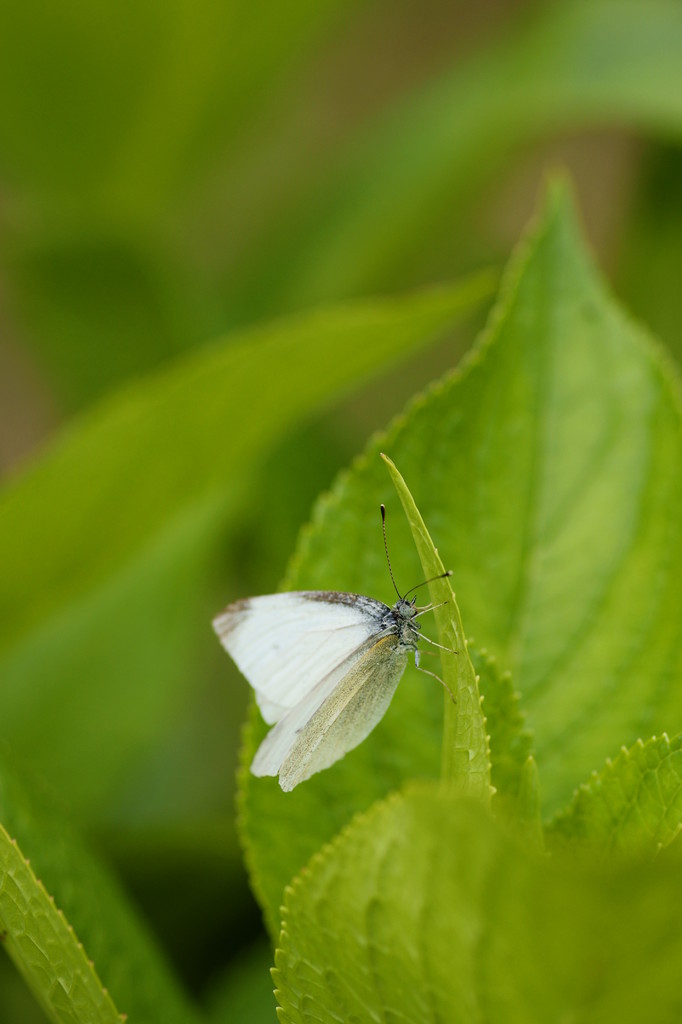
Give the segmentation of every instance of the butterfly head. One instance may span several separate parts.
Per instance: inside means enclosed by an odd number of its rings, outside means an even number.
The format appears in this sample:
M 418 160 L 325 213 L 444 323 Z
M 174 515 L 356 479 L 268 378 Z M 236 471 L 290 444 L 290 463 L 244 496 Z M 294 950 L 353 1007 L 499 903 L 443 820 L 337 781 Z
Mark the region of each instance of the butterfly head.
M 388 623 L 390 630 L 398 636 L 402 649 L 416 651 L 420 628 L 420 623 L 415 620 L 418 610 L 415 603 L 402 597 L 392 607 Z
M 419 610 L 416 605 L 416 597 L 411 600 L 401 597 L 396 603 L 393 608 L 394 614 L 400 619 L 408 621 L 414 629 L 420 629 L 419 623 L 410 621 L 415 618 Z
M 401 595 L 394 578 L 387 546 L 385 519 L 385 505 L 380 505 L 382 520 L 382 528 L 386 557 L 390 575 L 398 600 L 390 611 L 395 624 L 392 631 L 397 632 L 403 645 L 415 651 L 421 625 L 415 619 L 425 611 L 430 611 L 439 606 L 431 604 L 421 608 L 416 605 L 416 597 L 408 599 L 409 594 L 431 582 L 451 576 L 453 572 L 450 570 L 428 579 L 407 591 L 405 595 Z

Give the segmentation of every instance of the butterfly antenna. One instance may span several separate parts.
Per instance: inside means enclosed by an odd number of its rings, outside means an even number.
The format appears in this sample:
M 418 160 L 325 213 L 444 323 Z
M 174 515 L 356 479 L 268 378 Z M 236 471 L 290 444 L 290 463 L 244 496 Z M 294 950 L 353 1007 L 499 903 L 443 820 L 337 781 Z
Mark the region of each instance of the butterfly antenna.
M 450 577 L 453 575 L 452 570 L 448 570 L 443 573 L 436 576 L 428 579 L 408 590 L 404 596 L 406 598 L 408 594 L 416 590 L 429 583 L 439 579 Z
M 399 599 L 403 599 L 397 587 L 393 574 L 388 550 L 386 534 L 385 519 L 386 511 L 383 503 L 380 505 L 382 521 L 382 528 L 385 550 L 390 576 L 395 590 Z

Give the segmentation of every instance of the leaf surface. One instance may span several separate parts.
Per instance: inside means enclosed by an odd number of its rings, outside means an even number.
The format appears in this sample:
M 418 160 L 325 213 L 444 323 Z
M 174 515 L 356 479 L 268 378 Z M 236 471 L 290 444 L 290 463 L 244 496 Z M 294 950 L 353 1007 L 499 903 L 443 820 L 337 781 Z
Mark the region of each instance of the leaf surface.
M 51 1020 L 60 1024 L 89 1024 L 94 1020 L 107 1024 L 120 1024 L 124 1018 L 118 1013 L 110 996 L 101 983 L 71 927 L 33 872 L 21 849 L 0 824 L 0 931 L 4 948 L 25 978 L 29 986 Z
M 403 507 L 429 588 L 440 645 L 445 648 L 440 657 L 444 683 L 448 687 L 444 708 L 444 732 L 442 744 L 442 779 L 457 792 L 480 796 L 488 801 L 491 795 L 489 738 L 475 671 L 468 652 L 468 646 L 455 596 L 444 576 L 444 567 L 407 485 L 392 461 L 384 454 L 383 457 Z
M 495 658 L 485 649 L 479 650 L 476 645 L 469 643 L 469 650 L 482 693 L 482 708 L 489 737 L 491 765 L 491 781 L 495 791 L 495 803 L 502 801 L 510 807 L 517 810 L 526 769 L 526 762 L 531 754 L 533 738 L 527 726 L 519 695 L 515 689 L 510 672 L 501 670 Z
M 358 555 L 370 533 L 370 514 L 385 494 L 377 454 L 388 449 L 404 475 L 457 583 L 457 597 L 470 633 L 512 673 L 534 734 L 545 807 L 557 808 L 608 751 L 655 731 L 675 731 L 682 723 L 682 690 L 671 682 L 682 672 L 682 523 L 677 513 L 682 497 L 682 421 L 678 378 L 658 347 L 616 305 L 587 256 L 565 190 L 555 186 L 540 220 L 511 263 L 486 338 L 463 368 L 419 399 L 339 482 L 303 539 L 298 564 L 317 579 L 342 589 L 368 589 L 381 551 Z M 392 524 L 395 578 L 413 580 L 420 573 L 398 524 Z M 353 567 L 339 567 L 335 552 L 343 542 L 353 554 Z
M 677 858 L 656 865 L 622 866 L 614 870 L 547 859 L 515 843 L 478 803 L 456 800 L 439 786 L 423 784 L 379 803 L 357 818 L 307 866 L 287 890 L 275 975 L 282 1024 L 380 1020 L 427 1024 L 448 1020 L 454 1024 L 530 1024 L 575 1019 L 591 1024 L 601 1021 L 674 1021 L 682 1006 L 678 983 L 682 938 L 677 920 L 682 884 Z
M 55 804 L 53 795 L 36 792 L 30 796 L 10 765 L 0 763 L 1 882 L 0 911 L 8 951 L 41 1003 L 53 1006 L 54 1019 L 84 1022 L 118 1020 L 112 1004 L 132 1019 L 169 1024 L 192 1024 L 200 1018 L 168 966 L 142 920 L 137 915 L 117 881 L 87 847 Z
M 604 768 L 579 787 L 567 809 L 557 815 L 548 827 L 548 837 L 555 842 L 589 847 L 604 854 L 634 850 L 656 852 L 675 838 L 682 828 L 682 735 L 671 740 L 664 734 L 622 749 L 613 761 L 609 760 Z
M 518 1024 L 576 1019 L 592 1024 L 601 1021 L 675 1020 L 681 1006 L 678 980 L 682 938 L 675 919 L 682 885 L 678 857 L 658 864 L 603 868 L 548 859 L 522 848 L 477 804 L 456 800 L 434 785 L 421 784 L 358 815 L 334 842 L 318 853 L 286 892 L 282 932 L 274 976 L 284 1023 L 381 1020 Z
M 539 793 L 545 815 L 565 804 L 576 785 L 615 747 L 650 731 L 682 726 L 682 689 L 671 683 L 682 671 L 682 520 L 682 425 L 677 378 L 654 344 L 616 305 L 587 257 L 565 188 L 554 186 L 539 221 L 512 261 L 488 332 L 466 365 L 415 400 L 319 502 L 311 526 L 304 532 L 284 589 L 335 589 L 392 599 L 376 510 L 386 502 L 388 539 L 397 586 L 404 589 L 424 578 L 408 531 L 388 502 L 380 451 L 389 451 L 404 475 L 446 565 L 452 569 L 468 633 L 491 652 L 499 669 L 512 672 L 534 739 L 536 763 L 523 782 L 528 815 L 534 820 Z M 254 886 L 273 926 L 284 883 L 356 812 L 412 777 L 435 777 L 442 730 L 432 691 L 409 669 L 384 720 L 358 750 L 284 799 L 273 782 L 243 777 L 242 821 Z M 247 764 L 265 730 L 254 724 L 243 759 Z M 520 784 L 520 755 L 514 770 Z M 481 669 L 480 693 L 487 696 Z

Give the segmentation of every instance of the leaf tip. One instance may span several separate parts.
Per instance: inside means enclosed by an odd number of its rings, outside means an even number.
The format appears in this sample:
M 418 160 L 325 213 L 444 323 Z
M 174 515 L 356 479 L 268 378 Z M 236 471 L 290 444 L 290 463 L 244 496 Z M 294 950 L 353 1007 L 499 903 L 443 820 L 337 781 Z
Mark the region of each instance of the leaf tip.
M 568 171 L 562 164 L 557 163 L 549 168 L 545 176 L 545 185 L 541 208 L 544 219 L 551 220 L 557 217 L 573 217 L 576 211 L 575 192 L 574 186 Z

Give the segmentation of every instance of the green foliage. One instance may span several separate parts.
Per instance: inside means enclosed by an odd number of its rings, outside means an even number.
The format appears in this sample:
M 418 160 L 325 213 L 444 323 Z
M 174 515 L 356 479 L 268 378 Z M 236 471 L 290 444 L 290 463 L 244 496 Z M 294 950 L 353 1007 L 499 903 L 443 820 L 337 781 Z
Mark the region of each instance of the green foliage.
M 680 690 L 667 684 L 680 659 L 677 595 L 682 551 L 682 527 L 677 512 L 682 486 L 679 387 L 660 350 L 616 307 L 584 252 L 565 197 L 556 189 L 544 217 L 512 262 L 487 337 L 463 369 L 420 398 L 319 505 L 312 527 L 305 533 L 289 584 L 382 592 L 381 548 L 370 544 L 378 503 L 387 497 L 378 451 L 387 449 L 405 477 L 440 550 L 446 552 L 469 634 L 479 638 L 513 676 L 533 731 L 546 809 L 557 808 L 609 749 L 682 722 Z M 394 516 L 390 527 L 397 579 L 410 582 L 420 575 L 413 550 Z
M 445 702 L 442 754 L 442 779 L 457 792 L 466 793 L 487 799 L 491 796 L 490 777 L 491 773 L 487 729 L 482 710 L 477 678 L 468 651 L 468 646 L 455 596 L 444 577 L 445 570 L 407 486 L 393 463 L 384 455 L 385 461 L 406 515 L 425 576 L 429 581 L 429 591 L 440 643 L 445 650 L 441 656 L 443 681 L 448 691 Z
M 363 38 L 372 14 L 347 1 L 267 3 L 255 10 L 241 0 L 226 7 L 204 2 L 99 4 L 95 13 L 71 1 L 63 19 L 39 0 L 19 10 L 7 3 L 0 14 L 0 91 L 9 112 L 0 124 L 0 172 L 7 184 L 8 234 L 4 263 L 12 298 L 65 403 L 72 408 L 227 325 L 303 306 L 434 279 L 490 257 L 491 242 L 481 237 L 477 217 L 490 200 L 488 190 L 533 143 L 581 128 L 622 125 L 678 142 L 682 125 L 680 65 L 682 18 L 676 0 L 597 0 L 541 6 L 518 25 L 497 26 L 492 40 L 464 60 L 440 61 L 407 92 L 401 87 L 366 111 L 364 99 L 340 125 L 330 148 L 325 115 L 310 116 L 311 96 L 301 95 L 306 71 L 335 58 L 329 39 L 331 26 Z M 374 78 L 363 80 L 371 95 Z
M 256 779 L 247 771 L 257 744 L 267 731 L 254 707 L 252 711 L 242 755 L 240 821 L 252 883 L 263 908 L 272 937 L 277 936 L 283 887 L 323 843 L 330 840 L 354 814 L 399 787 L 408 778 L 440 778 L 444 704 L 438 684 L 409 667 L 386 716 L 368 739 L 331 769 L 314 776 L 291 793 L 283 794 L 274 778 Z M 515 796 L 509 762 L 517 757 L 514 724 L 491 735 L 491 774 L 501 787 L 496 795 Z M 480 691 L 500 700 L 500 677 L 493 663 L 470 648 L 477 669 Z M 488 755 L 484 745 L 478 753 Z
M 542 848 L 544 844 L 544 836 L 539 778 L 536 761 L 533 756 L 529 755 L 524 764 L 520 775 L 517 799 L 517 820 L 530 839 Z
M 510 671 L 501 671 L 495 659 L 484 649 L 480 651 L 470 643 L 469 648 L 478 681 L 483 680 L 483 701 L 482 706 L 492 754 L 491 765 L 491 779 L 497 802 L 503 801 L 513 808 L 520 798 L 527 770 L 527 763 L 531 753 L 533 737 L 527 727 L 518 692 L 514 689 Z
M 281 935 L 276 968 L 283 1021 L 679 1021 L 679 872 L 682 615 L 682 451 L 679 382 L 662 352 L 613 300 L 587 255 L 565 188 L 555 185 L 536 224 L 513 258 L 487 331 L 463 365 L 420 394 L 423 384 L 454 364 L 471 339 L 451 329 L 486 306 L 493 275 L 429 288 L 505 257 L 550 150 L 568 160 L 594 244 L 624 303 L 675 347 L 679 313 L 682 12 L 676 0 L 602 0 L 515 6 L 481 22 L 471 4 L 381 5 L 340 2 L 82 4 L 33 1 L 0 9 L 0 294 L 0 460 L 28 450 L 38 425 L 83 408 L 0 492 L 0 718 L 3 736 L 32 783 L 20 788 L 13 768 L 0 765 L 0 948 L 0 1018 L 10 1024 L 38 1013 L 60 1021 L 203 1020 L 258 1021 L 274 1017 L 271 980 L 232 830 L 233 764 L 248 686 L 219 651 L 208 622 L 226 600 L 273 590 L 312 500 L 409 393 L 416 397 L 317 502 L 283 586 L 354 590 L 392 601 L 377 508 L 386 503 L 389 547 L 401 591 L 446 567 L 455 575 L 431 585 L 431 600 L 449 602 L 422 620 L 426 634 L 459 653 L 421 654 L 457 697 L 410 666 L 384 719 L 362 746 L 288 795 L 247 768 L 266 729 L 253 707 L 242 754 L 238 806 L 247 867 L 272 939 Z M 138 910 L 61 811 L 62 802 L 117 867 Z M 144 921 L 147 915 L 176 968 L 170 969 Z M 58 794 L 41 799 L 42 776 Z
M 72 929 L 36 877 L 15 840 L 0 825 L 0 920 L 5 948 L 51 1019 L 59 1024 L 82 1024 L 94 1020 L 107 1024 L 119 1024 L 124 1019 L 117 1011 L 107 991 L 102 985 Z
M 252 880 L 273 935 L 279 931 L 281 898 L 290 880 L 310 864 L 289 892 L 277 966 L 283 1021 L 326 1020 L 333 1006 L 351 1020 L 360 1005 L 417 1020 L 438 1019 L 448 1004 L 461 1007 L 461 1019 L 543 1019 L 555 1012 L 623 1013 L 622 984 L 633 964 L 620 937 L 623 892 L 635 886 L 634 927 L 652 902 L 659 908 L 642 928 L 639 956 L 651 956 L 668 935 L 673 867 L 654 877 L 625 864 L 605 888 L 603 868 L 564 857 L 539 861 L 543 814 L 562 806 L 583 772 L 621 738 L 682 717 L 675 689 L 662 685 L 676 662 L 680 619 L 674 597 L 682 544 L 675 504 L 680 490 L 680 406 L 674 377 L 654 345 L 617 309 L 585 255 L 565 188 L 553 186 L 544 212 L 509 267 L 489 331 L 464 367 L 421 396 L 320 501 L 289 572 L 286 587 L 322 587 L 385 594 L 389 589 L 377 514 L 380 499 L 387 502 L 389 543 L 399 586 L 444 572 L 425 522 L 449 557 L 459 600 L 443 578 L 429 584 L 437 642 L 459 653 L 439 652 L 440 670 L 456 701 L 410 669 L 388 713 L 367 741 L 330 769 L 284 795 L 274 779 L 255 779 L 247 767 L 266 728 L 254 711 L 247 735 L 241 779 L 241 823 Z M 266 448 L 277 422 L 266 414 L 276 401 L 255 368 L 277 362 L 277 389 L 291 376 L 291 420 L 380 363 L 443 329 L 483 293 L 478 285 L 293 322 L 193 357 L 143 391 L 138 387 L 96 415 L 12 490 L 3 508 L 12 536 L 34 530 L 35 565 L 45 590 L 33 607 L 22 595 L 22 558 L 7 544 L 6 632 L 24 633 L 23 648 L 49 664 L 34 637 L 53 628 L 67 651 L 83 640 L 83 624 L 103 622 L 84 597 L 107 593 L 114 567 L 148 558 L 160 533 L 171 545 L 179 523 L 193 545 L 231 511 L 229 487 L 219 484 Z M 1 819 L 71 923 L 119 1005 L 145 1004 L 147 1018 L 188 1020 L 192 1013 L 117 892 L 50 813 L 27 811 L 8 774 Z M 651 850 L 672 840 L 682 823 L 676 743 L 641 742 L 589 782 L 549 827 L 551 847 Z M 66 570 L 75 532 L 87 542 L 86 511 L 105 521 L 114 488 L 131 497 L 115 545 L 102 553 L 93 545 L 73 578 Z M 116 452 L 101 489 L 91 489 L 79 523 L 59 515 L 59 481 L 87 476 L 88 457 Z M 216 442 L 229 425 L 219 398 L 226 376 L 253 418 L 225 453 Z M 38 976 L 24 948 L 8 947 L 41 1002 L 51 1007 L 52 982 Z M 615 934 L 597 983 L 590 978 L 588 937 L 605 929 Z M 188 454 L 139 480 L 171 429 Z M 675 1004 L 668 947 L 655 975 L 662 1020 Z M 345 355 L 336 375 L 322 374 L 315 348 L 323 331 Z M 51 545 L 42 542 L 29 513 L 38 494 L 55 519 Z M 518 976 L 505 976 L 507 948 L 520 934 L 524 960 Z M 561 942 L 553 944 L 537 917 L 568 914 Z M 626 1012 L 652 998 L 651 976 L 644 971 Z M 461 801 L 461 794 L 478 794 L 485 808 L 494 790 L 491 807 L 505 827 Z M 551 984 L 537 981 L 533 958 L 548 947 Z M 126 432 L 137 444 L 135 460 L 107 439 Z M 380 801 L 419 778 L 433 781 L 403 797 Z M 21 885 L 44 902 L 49 898 L 29 872 Z M 296 356 L 304 356 L 310 375 L 292 384 Z M 485 957 L 474 971 L 480 928 L 487 934 Z M 79 970 L 78 945 L 70 939 L 68 970 Z M 449 948 L 459 970 L 443 969 L 442 949 Z M 390 476 L 406 515 L 386 496 Z M 3 694 L 9 710 L 19 707 L 19 689 Z M 105 904 L 92 921 L 93 890 Z M 144 973 L 144 983 L 134 983 L 133 960 Z M 619 700 L 613 700 L 613 676 L 620 678 Z M 159 566 L 174 564 L 160 546 Z M 64 599 L 74 622 L 65 630 Z M 488 650 L 466 639 L 470 628 Z
M 250 330 L 186 357 L 170 369 L 132 387 L 98 409 L 0 497 L 0 623 L 0 710 L 5 736 L 47 772 L 68 779 L 72 798 L 86 809 L 109 788 L 120 786 L 129 759 L 167 722 L 190 684 L 197 637 L 205 632 L 208 560 L 216 554 L 220 534 L 236 522 L 252 466 L 285 430 L 346 389 L 424 345 L 451 326 L 485 297 L 489 286 L 482 277 L 468 285 L 427 290 L 406 298 L 351 305 Z M 85 754 L 91 765 L 86 775 L 71 760 L 75 708 L 87 709 L 92 725 Z M 37 699 L 50 714 L 37 720 L 31 713 Z M 328 349 L 344 354 L 329 364 Z M 96 693 L 90 684 L 93 676 L 101 682 Z M 101 755 L 103 732 L 110 738 Z
M 90 853 L 62 815 L 43 797 L 30 799 L 6 763 L 0 767 L 0 927 L 4 947 L 53 1021 L 80 1023 L 120 1021 L 118 1010 L 134 1019 L 190 1024 L 197 1017 L 148 933 L 119 886 L 102 864 Z
M 678 141 L 682 135 L 682 86 L 679 56 L 682 45 L 682 15 L 677 4 L 664 2 L 643 5 L 635 0 L 550 4 L 491 47 L 435 77 L 382 116 L 350 143 L 349 153 L 329 181 L 315 182 L 302 194 L 285 223 L 273 217 L 260 240 L 269 274 L 264 277 L 262 249 L 251 276 L 238 275 L 235 282 L 241 294 L 257 295 L 261 304 L 318 301 L 371 288 L 381 289 L 431 270 L 435 254 L 459 270 L 455 255 L 460 241 L 470 249 L 470 203 L 513 153 L 538 138 L 577 125 L 587 126 L 604 121 L 651 126 Z M 295 257 L 291 252 L 291 238 L 295 238 Z
M 422 785 L 374 806 L 320 852 L 287 891 L 275 975 L 282 1023 L 386 1020 L 531 1024 L 573 1019 L 588 1022 L 653 1020 L 673 1023 L 680 1015 L 679 967 L 682 945 L 677 913 L 682 892 L 679 858 L 645 868 L 579 866 L 560 858 L 552 862 L 523 847 L 494 822 L 479 803 L 467 803 L 432 785 Z
M 385 448 L 395 456 L 448 560 L 468 626 L 496 655 L 474 655 L 485 709 L 489 695 L 492 776 L 499 791 L 493 806 L 509 814 L 532 851 L 541 839 L 541 814 L 564 803 L 583 772 L 621 738 L 657 723 L 680 722 L 679 689 L 664 684 L 678 655 L 680 608 L 676 599 L 679 556 L 680 405 L 675 378 L 654 344 L 615 307 L 583 251 L 564 189 L 554 187 L 545 212 L 507 274 L 491 329 L 464 369 L 427 393 L 344 475 L 320 504 L 292 565 L 286 587 L 329 587 L 380 594 L 387 591 L 382 545 L 366 543 L 386 488 L 378 452 Z M 281 794 L 274 780 L 255 780 L 245 769 L 265 728 L 252 716 L 242 775 L 242 825 L 253 882 L 273 929 L 285 882 L 314 857 L 289 896 L 279 960 L 283 1020 L 327 1019 L 321 1005 L 354 1019 L 353 991 L 370 1008 L 402 1006 L 407 1020 L 432 1019 L 404 993 L 441 1005 L 463 1005 L 462 1020 L 476 1019 L 480 1000 L 493 1000 L 485 987 L 479 992 L 466 966 L 448 981 L 440 978 L 431 993 L 400 959 L 422 943 L 398 892 L 410 892 L 420 856 L 408 838 L 404 865 L 371 814 L 359 828 L 378 861 L 362 846 L 356 862 L 339 840 L 317 861 L 314 855 L 353 815 L 412 778 L 438 776 L 437 747 L 451 742 L 430 690 L 408 673 L 382 723 L 359 749 L 291 794 Z M 620 758 L 552 824 L 551 840 L 586 841 L 600 847 L 628 846 L 655 844 L 670 840 L 682 822 L 673 753 L 653 741 Z M 523 993 L 534 977 L 532 954 L 524 966 L 528 979 L 506 979 L 510 997 L 498 1019 L 546 1019 L 550 1007 L 589 1005 L 589 1014 L 615 1014 L 632 961 L 619 941 L 591 998 L 585 981 L 573 988 L 594 952 L 580 952 L 586 935 L 599 930 L 634 882 L 627 872 L 588 918 L 579 910 L 554 954 L 562 989 Z M 452 910 L 461 898 L 437 896 L 423 897 L 440 935 L 433 950 L 451 949 L 452 935 L 469 934 L 479 919 L 507 944 L 521 926 L 518 920 L 501 921 L 498 905 Z M 418 551 L 427 552 L 421 569 L 399 518 L 387 518 L 395 578 L 407 582 L 442 570 L 418 514 L 398 477 Z M 538 882 L 537 907 L 590 900 L 603 878 L 580 874 L 562 863 L 546 889 Z M 653 898 L 662 904 L 641 949 L 658 949 L 669 929 L 664 885 Z M 450 848 L 439 813 L 417 828 L 429 849 Z M 663 1020 L 674 1004 L 674 978 L 667 950 L 660 994 Z M 529 756 L 530 737 L 508 672 L 499 672 L 497 661 L 510 666 L 535 736 L 537 759 Z M 437 619 L 440 642 L 463 644 L 461 623 L 448 635 L 452 604 Z M 330 865 L 329 895 L 304 901 L 322 863 Z M 361 900 L 350 923 L 343 917 L 347 886 Z M 645 979 L 624 1020 L 656 991 Z M 377 879 L 395 870 L 395 893 L 373 889 Z M 637 877 L 644 908 L 651 879 Z M 527 899 L 524 887 L 509 896 L 515 908 Z M 388 941 L 391 934 L 406 936 L 407 952 Z M 358 923 L 368 916 L 376 932 L 369 938 Z M 389 952 L 399 963 L 395 970 L 381 959 Z M 529 883 L 538 870 L 533 862 L 524 869 Z M 550 940 L 541 929 L 536 954 Z M 450 878 L 455 868 L 447 863 L 440 873 Z M 405 927 L 392 915 L 408 914 Z M 435 872 L 428 858 L 424 878 Z M 617 697 L 611 679 L 621 679 Z
M 489 287 L 481 279 L 468 287 L 432 289 L 408 298 L 373 302 L 312 314 L 240 333 L 176 363 L 171 369 L 130 389 L 91 414 L 71 436 L 51 450 L 18 485 L 5 492 L 2 507 L 3 565 L 2 644 L 4 648 L 51 610 L 81 598 L 117 565 L 130 560 L 190 506 L 198 506 L 235 487 L 240 472 L 273 442 L 273 435 L 320 407 L 334 396 L 451 328 L 458 318 L 483 299 Z M 74 519 L 67 501 L 75 488 L 94 478 Z M 39 532 L 27 510 L 50 509 L 50 531 Z M 39 577 L 26 575 L 24 548 L 30 548 Z M 84 559 L 78 567 L 67 562 L 78 538 Z M 173 460 L 163 456 L 169 437 L 173 443 Z M 85 529 L 90 521 L 98 523 L 98 533 Z M 329 363 L 329 350 L 344 356 Z M 112 514 L 115 510 L 118 529 L 113 530 Z M 110 543 L 101 545 L 102 532 Z M 229 385 L 231 401 L 224 397 Z
M 381 545 L 367 540 L 378 533 L 376 511 L 387 490 L 378 450 L 389 449 L 411 486 L 441 551 L 446 551 L 468 626 L 512 670 L 533 730 L 544 808 L 559 807 L 584 775 L 619 741 L 651 726 L 682 720 L 679 691 L 660 683 L 679 653 L 676 593 L 681 547 L 676 497 L 680 486 L 680 411 L 675 385 L 658 352 L 613 304 L 583 252 L 564 192 L 555 188 L 543 217 L 511 266 L 486 340 L 465 368 L 419 400 L 318 505 L 287 580 L 286 588 L 329 588 L 385 595 L 387 575 Z M 243 829 L 254 883 L 274 927 L 282 888 L 299 867 L 356 812 L 409 778 L 436 775 L 441 725 L 431 689 L 407 674 L 384 721 L 360 748 L 289 796 L 280 793 L 275 781 L 243 775 Z M 396 579 L 410 583 L 423 573 L 397 516 L 387 519 Z M 244 760 L 247 764 L 265 730 L 254 719 Z M 613 700 L 613 674 L 621 678 L 619 700 Z
M 72 0 L 59 18 L 47 2 L 35 0 L 20 11 L 5 4 L 0 12 L 0 92 L 9 108 L 0 125 L 0 171 L 8 188 L 10 241 L 3 256 L 15 302 L 30 326 L 32 338 L 68 406 L 76 407 L 121 381 L 216 332 L 214 310 L 220 303 L 220 289 L 206 276 L 198 281 L 187 236 L 192 230 L 180 224 L 198 194 L 213 184 L 214 169 L 245 144 L 254 117 L 262 116 L 279 88 L 312 54 L 329 28 L 353 3 L 296 1 L 285 8 L 270 1 L 257 9 L 239 0 L 227 6 L 184 0 L 117 4 L 106 0 L 91 11 Z
M 569 806 L 550 822 L 549 839 L 558 844 L 578 844 L 604 856 L 615 852 L 646 851 L 655 853 L 674 839 L 682 828 L 682 735 L 671 741 L 664 735 L 644 742 L 640 739 L 629 749 L 623 748 L 616 757 L 578 789 Z

